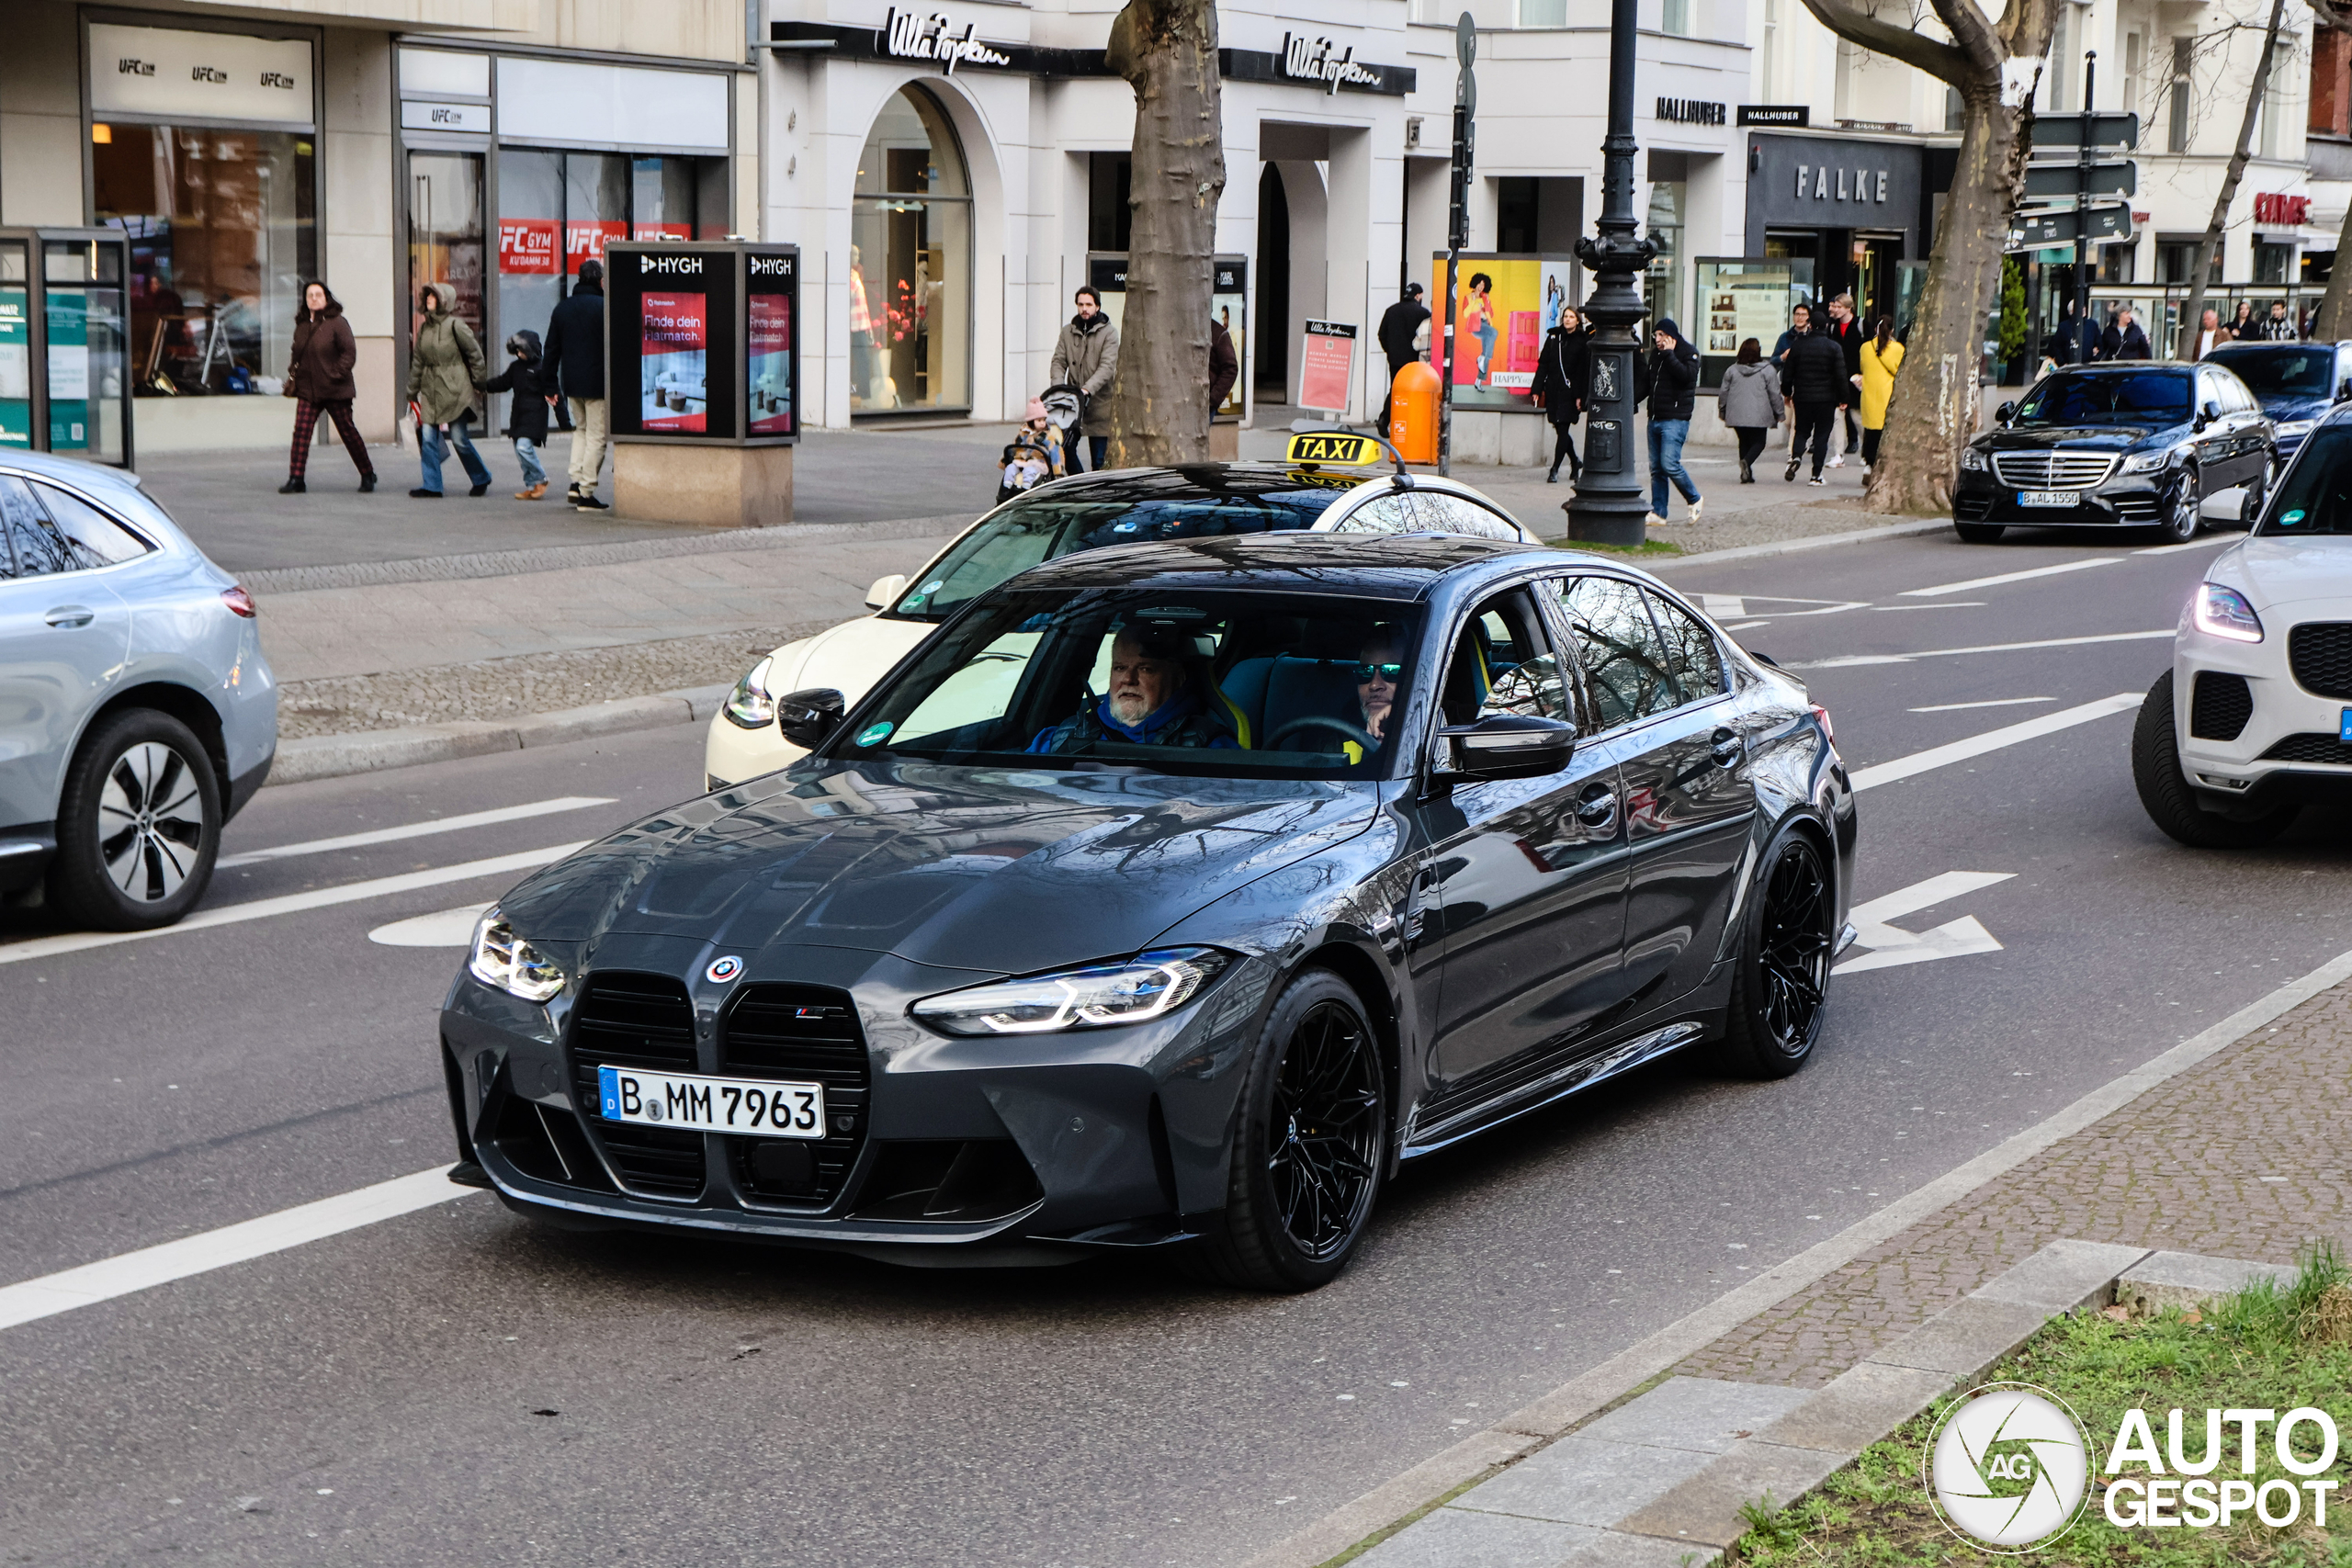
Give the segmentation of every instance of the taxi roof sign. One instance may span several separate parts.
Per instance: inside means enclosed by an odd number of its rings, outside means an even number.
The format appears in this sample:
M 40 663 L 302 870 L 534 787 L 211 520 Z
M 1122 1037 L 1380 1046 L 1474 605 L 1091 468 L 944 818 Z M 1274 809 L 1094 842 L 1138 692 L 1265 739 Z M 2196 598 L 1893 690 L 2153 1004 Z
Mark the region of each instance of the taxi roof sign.
M 1351 467 L 1371 466 L 1383 462 L 1388 455 L 1384 443 L 1374 437 L 1347 433 L 1324 432 L 1294 434 L 1287 446 L 1286 458 L 1293 463 L 1312 463 Z

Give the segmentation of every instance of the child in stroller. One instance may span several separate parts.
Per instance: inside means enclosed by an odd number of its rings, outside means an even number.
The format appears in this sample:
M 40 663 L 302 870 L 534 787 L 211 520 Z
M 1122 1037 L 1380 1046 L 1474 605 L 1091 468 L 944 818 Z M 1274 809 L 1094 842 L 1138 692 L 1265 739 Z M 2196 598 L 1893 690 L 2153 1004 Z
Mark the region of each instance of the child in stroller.
M 1055 424 L 1043 400 L 1032 399 L 1026 407 L 1024 423 L 1001 455 L 1001 482 L 997 499 L 999 504 L 1066 473 L 1062 433 Z

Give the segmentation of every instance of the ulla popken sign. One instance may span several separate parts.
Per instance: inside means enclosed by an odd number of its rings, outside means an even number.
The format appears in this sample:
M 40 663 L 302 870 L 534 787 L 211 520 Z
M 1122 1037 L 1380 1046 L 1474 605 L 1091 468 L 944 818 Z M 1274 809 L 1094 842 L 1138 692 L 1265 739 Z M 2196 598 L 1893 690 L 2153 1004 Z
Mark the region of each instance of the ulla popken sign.
M 151 118 L 309 126 L 313 118 L 312 47 L 307 40 L 266 39 L 231 33 L 94 23 L 89 28 L 90 103 L 93 116 L 130 115 Z
M 926 16 L 892 8 L 887 12 L 885 23 L 876 35 L 880 52 L 888 57 L 938 62 L 944 74 L 952 74 L 958 63 L 1000 67 L 1012 65 L 1011 55 L 976 39 L 977 23 L 967 23 L 959 34 L 943 12 Z
M 1381 73 L 1354 62 L 1352 45 L 1340 50 L 1329 37 L 1311 38 L 1285 32 L 1282 52 L 1277 56 L 1283 74 L 1291 80 L 1319 83 L 1328 93 L 1335 94 L 1341 85 L 1379 86 L 1383 81 Z

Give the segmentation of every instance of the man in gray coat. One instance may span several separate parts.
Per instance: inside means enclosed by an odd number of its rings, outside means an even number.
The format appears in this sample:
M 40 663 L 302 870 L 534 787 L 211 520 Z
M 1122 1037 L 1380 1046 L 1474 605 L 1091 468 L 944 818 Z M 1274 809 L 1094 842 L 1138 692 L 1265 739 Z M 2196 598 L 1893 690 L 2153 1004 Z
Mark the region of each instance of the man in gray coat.
M 1102 311 L 1099 293 L 1090 286 L 1081 286 L 1074 294 L 1075 314 L 1060 332 L 1049 369 L 1050 384 L 1077 386 L 1087 398 L 1080 425 L 1091 468 L 1100 470 L 1105 462 L 1110 427 L 1109 395 L 1117 369 L 1118 340 L 1116 329 Z M 1078 445 L 1074 442 L 1065 457 L 1070 473 L 1085 471 Z

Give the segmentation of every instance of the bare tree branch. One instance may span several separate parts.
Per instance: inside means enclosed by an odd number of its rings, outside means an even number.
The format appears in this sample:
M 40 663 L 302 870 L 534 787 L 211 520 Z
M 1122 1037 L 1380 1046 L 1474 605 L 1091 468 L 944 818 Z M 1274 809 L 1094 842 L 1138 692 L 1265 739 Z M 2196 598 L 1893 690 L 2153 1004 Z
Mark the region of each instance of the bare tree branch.
M 2211 262 L 2249 156 L 2254 132 L 2267 96 L 2287 0 L 2274 0 L 2252 86 L 2246 101 L 2233 152 L 2216 197 L 2207 228 L 2200 239 L 2191 276 L 2191 292 L 2183 312 L 2177 358 L 2195 358 Z
M 1933 39 L 1882 20 L 1873 14 L 1864 12 L 1849 0 L 1803 0 L 1806 7 L 1822 25 L 1835 34 L 1873 52 L 1896 59 L 1949 84 L 1959 85 L 1970 73 L 1969 62 L 1961 51 Z

